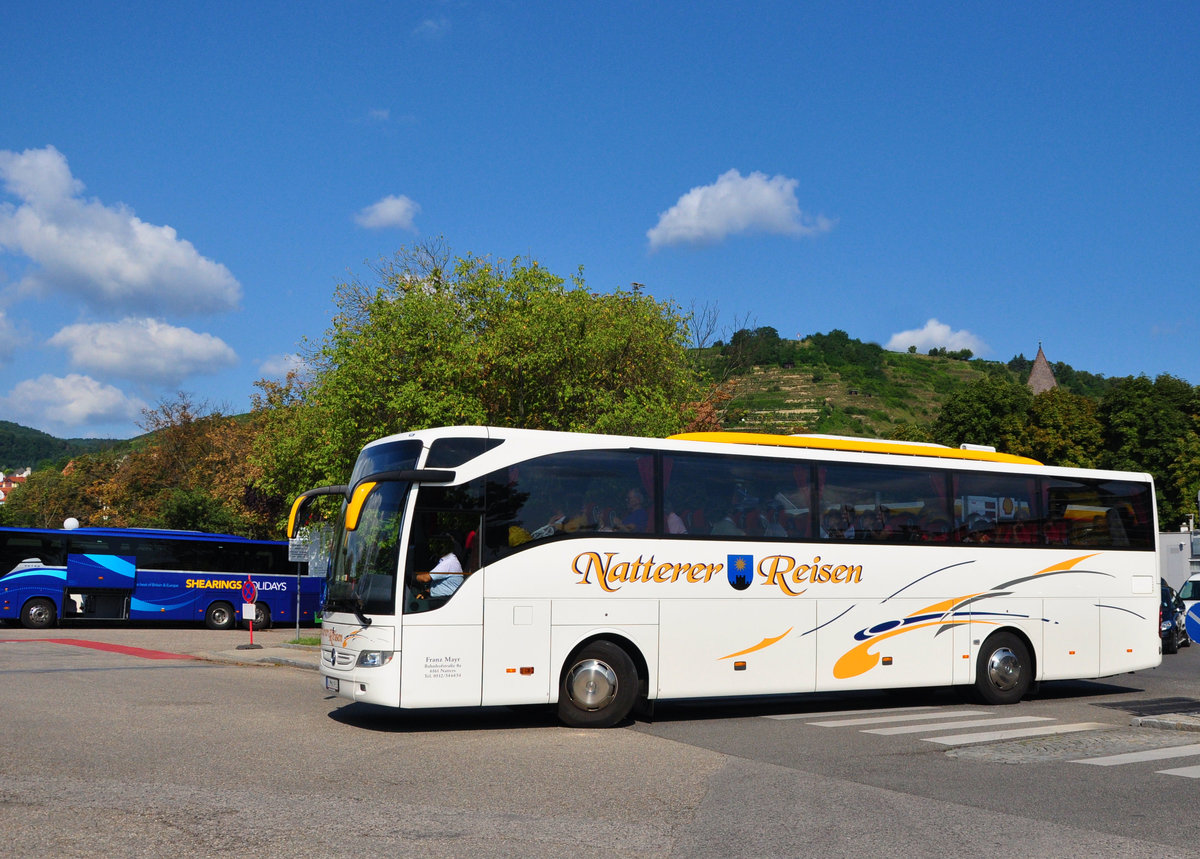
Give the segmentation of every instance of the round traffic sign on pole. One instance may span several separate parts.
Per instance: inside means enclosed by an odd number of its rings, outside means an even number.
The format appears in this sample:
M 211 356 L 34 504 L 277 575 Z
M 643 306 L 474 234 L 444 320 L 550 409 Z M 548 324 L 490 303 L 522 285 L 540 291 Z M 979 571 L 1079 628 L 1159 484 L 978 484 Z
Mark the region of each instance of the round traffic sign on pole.
M 241 592 L 244 603 L 252 603 L 256 602 L 257 593 L 257 589 L 251 578 L 248 576 L 246 581 L 242 586 Z

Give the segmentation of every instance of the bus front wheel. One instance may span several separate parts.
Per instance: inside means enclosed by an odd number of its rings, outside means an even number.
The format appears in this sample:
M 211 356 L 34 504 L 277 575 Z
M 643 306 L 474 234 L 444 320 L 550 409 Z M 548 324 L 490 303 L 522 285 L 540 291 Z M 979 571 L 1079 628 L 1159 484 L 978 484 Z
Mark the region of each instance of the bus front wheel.
M 984 703 L 996 705 L 1014 704 L 1020 701 L 1031 688 L 1033 667 L 1027 647 L 1019 637 L 1009 632 L 996 632 L 987 639 L 980 651 L 977 663 L 975 692 Z
M 561 721 L 571 727 L 610 728 L 625 718 L 632 709 L 638 691 L 638 680 L 636 668 L 626 651 L 615 643 L 601 640 L 586 645 L 573 656 L 563 674 L 559 692 L 558 714 Z
M 209 606 L 205 615 L 205 621 L 207 628 L 215 630 L 227 630 L 233 628 L 236 622 L 236 616 L 232 605 L 225 602 L 216 602 Z
M 36 598 L 27 602 L 23 607 L 20 615 L 20 619 L 23 626 L 30 629 L 44 629 L 53 627 L 57 619 L 57 612 L 54 604 L 51 600 L 43 598 Z

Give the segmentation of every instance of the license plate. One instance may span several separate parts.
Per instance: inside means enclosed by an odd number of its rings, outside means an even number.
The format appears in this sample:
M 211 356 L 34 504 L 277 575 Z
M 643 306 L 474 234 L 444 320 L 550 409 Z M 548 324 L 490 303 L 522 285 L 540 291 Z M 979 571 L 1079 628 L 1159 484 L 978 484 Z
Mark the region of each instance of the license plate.
M 325 677 L 325 687 L 327 691 L 338 692 L 340 683 L 339 678 L 329 677 Z

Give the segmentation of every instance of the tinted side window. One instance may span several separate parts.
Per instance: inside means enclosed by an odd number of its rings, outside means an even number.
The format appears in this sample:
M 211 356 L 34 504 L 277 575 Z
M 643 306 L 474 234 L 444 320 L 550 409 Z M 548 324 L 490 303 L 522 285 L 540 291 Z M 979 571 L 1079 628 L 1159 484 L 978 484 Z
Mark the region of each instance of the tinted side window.
M 870 465 L 828 464 L 817 468 L 820 500 L 820 537 L 827 539 L 880 540 L 892 542 L 942 542 L 948 540 L 950 529 L 950 509 L 946 472 Z
M 1043 543 L 1042 512 L 1036 477 L 966 472 L 954 476 L 954 505 L 955 537 L 957 541 L 973 543 L 993 543 L 1007 545 L 1030 545 Z
M 450 599 L 464 580 L 480 568 L 482 562 L 480 536 L 483 507 L 482 481 L 474 481 L 469 484 L 449 487 L 425 486 L 419 489 L 411 526 L 405 569 L 404 612 L 416 612 L 438 608 Z M 418 574 L 433 574 L 436 579 L 429 579 Z
M 484 453 L 500 445 L 503 439 L 467 438 L 442 438 L 434 441 L 431 446 L 429 455 L 425 464 L 427 468 L 438 469 L 446 469 L 455 468 Z
M 582 533 L 646 533 L 654 530 L 656 505 L 653 455 L 629 451 L 582 451 L 547 455 L 494 472 L 486 477 L 487 512 L 484 547 L 488 557 L 494 558 L 531 543 L 559 536 Z
M 0 534 L 0 575 L 7 573 L 24 560 L 37 559 L 47 566 L 60 566 L 65 564 L 64 540 L 55 536 L 18 533 Z
M 1079 479 L 1049 478 L 1044 481 L 1047 511 L 1046 538 L 1048 543 L 1059 545 L 1149 549 L 1153 547 L 1155 528 L 1152 515 L 1152 495 L 1149 484 L 1122 480 L 1101 481 Z
M 811 532 L 811 468 L 809 463 L 750 457 L 722 457 L 697 454 L 663 456 L 663 468 L 665 529 L 668 534 L 747 536 L 755 538 L 806 539 Z

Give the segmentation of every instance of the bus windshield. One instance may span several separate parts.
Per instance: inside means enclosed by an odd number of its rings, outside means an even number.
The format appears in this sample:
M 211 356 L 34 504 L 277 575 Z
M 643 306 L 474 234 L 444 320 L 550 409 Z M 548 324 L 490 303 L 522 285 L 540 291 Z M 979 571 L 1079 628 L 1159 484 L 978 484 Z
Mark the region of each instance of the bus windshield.
M 345 526 L 346 507 L 342 512 L 343 520 L 337 529 L 338 539 L 327 575 L 325 611 L 342 611 L 363 614 L 393 615 L 395 611 L 395 583 L 405 503 L 411 483 L 399 481 L 384 481 L 375 486 L 363 504 L 356 528 L 348 531 Z M 351 480 L 351 487 L 373 474 L 413 468 L 422 448 L 419 441 L 407 440 L 402 442 L 371 446 L 364 450 L 356 463 Z
M 340 524 L 337 530 L 338 536 L 327 578 L 325 610 L 369 614 L 394 615 L 395 583 L 405 500 L 411 484 L 404 482 L 384 482 L 375 487 L 363 506 L 357 528 L 351 532 Z

